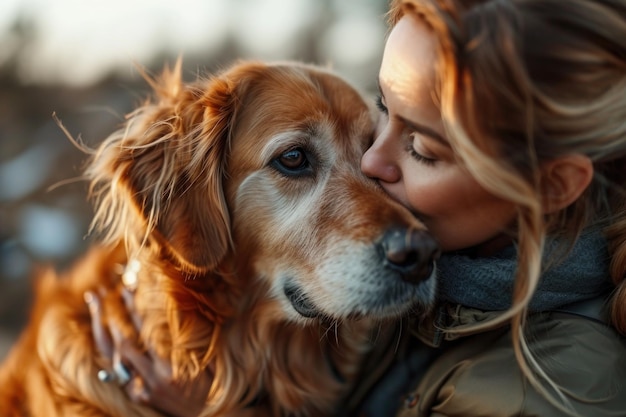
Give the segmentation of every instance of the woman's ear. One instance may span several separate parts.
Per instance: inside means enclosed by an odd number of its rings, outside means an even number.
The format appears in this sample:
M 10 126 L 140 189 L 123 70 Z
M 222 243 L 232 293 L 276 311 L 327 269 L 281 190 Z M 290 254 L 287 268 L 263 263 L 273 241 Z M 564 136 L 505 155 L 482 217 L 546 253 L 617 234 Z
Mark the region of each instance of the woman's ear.
M 545 214 L 553 213 L 560 210 L 564 209 L 578 199 L 588 186 L 593 178 L 594 170 L 592 162 L 590 158 L 581 154 L 570 154 L 552 160 L 547 162 L 542 165 L 542 201 Z

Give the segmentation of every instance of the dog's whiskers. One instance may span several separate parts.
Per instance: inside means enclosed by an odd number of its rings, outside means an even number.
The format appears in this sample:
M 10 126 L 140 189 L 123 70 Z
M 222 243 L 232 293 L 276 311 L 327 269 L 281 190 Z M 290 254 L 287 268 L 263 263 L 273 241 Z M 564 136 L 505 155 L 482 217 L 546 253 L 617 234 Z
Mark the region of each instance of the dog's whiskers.
M 404 320 L 399 320 L 400 324 L 399 322 L 398 332 L 394 349 L 394 353 L 397 353 L 399 350 L 400 343 L 402 339 L 402 336 L 404 328 Z

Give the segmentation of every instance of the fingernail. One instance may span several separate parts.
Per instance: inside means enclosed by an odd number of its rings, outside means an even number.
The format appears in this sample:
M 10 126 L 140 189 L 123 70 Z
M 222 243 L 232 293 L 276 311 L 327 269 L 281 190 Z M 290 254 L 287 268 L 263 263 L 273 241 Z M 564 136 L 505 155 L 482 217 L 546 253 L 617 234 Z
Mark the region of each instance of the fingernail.
M 150 395 L 146 388 L 144 387 L 140 390 L 138 395 L 140 400 L 146 403 L 148 403 L 150 399 Z
M 87 291 L 83 293 L 83 297 L 86 304 L 91 305 L 95 300 L 95 296 L 92 291 Z

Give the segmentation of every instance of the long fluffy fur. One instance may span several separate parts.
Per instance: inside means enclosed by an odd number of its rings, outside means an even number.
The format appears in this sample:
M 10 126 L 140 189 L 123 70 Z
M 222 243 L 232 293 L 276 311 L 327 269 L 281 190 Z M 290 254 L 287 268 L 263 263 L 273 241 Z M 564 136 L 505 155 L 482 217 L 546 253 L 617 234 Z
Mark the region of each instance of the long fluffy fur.
M 109 364 L 95 352 L 89 316 L 81 297 L 86 290 L 105 290 L 103 315 L 122 329 L 124 334 L 155 354 L 171 360 L 175 378 L 192 378 L 210 366 L 215 376 L 203 416 L 254 415 L 327 415 L 354 380 L 362 354 L 371 346 L 372 318 L 387 318 L 405 311 L 418 298 L 426 308 L 433 295 L 432 281 L 409 291 L 400 281 L 394 294 L 411 293 L 412 300 L 370 302 L 392 279 L 377 262 L 355 270 L 350 262 L 371 261 L 377 240 L 389 227 L 423 228 L 407 210 L 392 201 L 359 171 L 358 159 L 369 143 L 373 126 L 370 110 L 358 94 L 342 81 L 323 70 L 303 65 L 270 65 L 245 61 L 209 78 L 186 84 L 181 81 L 180 64 L 157 80 L 147 77 L 156 94 L 128 116 L 126 123 L 92 152 L 85 172 L 96 207 L 92 230 L 102 235 L 102 243 L 61 277 L 48 270 L 40 277 L 31 322 L 0 371 L 0 412 L 7 416 L 152 416 L 154 411 L 131 402 L 119 387 L 96 380 L 97 370 Z M 127 321 L 119 298 L 120 268 L 132 259 L 141 264 L 134 303 L 144 322 L 139 335 Z M 291 177 L 273 166 L 283 142 L 311 157 L 312 174 Z M 302 318 L 282 295 L 285 283 L 301 285 L 321 311 L 319 318 Z M 359 299 L 351 285 L 361 285 L 370 298 Z M 321 276 L 336 280 L 318 283 Z M 363 302 L 377 306 L 366 311 Z M 337 294 L 326 290 L 337 284 Z M 341 312 L 335 305 L 347 306 Z

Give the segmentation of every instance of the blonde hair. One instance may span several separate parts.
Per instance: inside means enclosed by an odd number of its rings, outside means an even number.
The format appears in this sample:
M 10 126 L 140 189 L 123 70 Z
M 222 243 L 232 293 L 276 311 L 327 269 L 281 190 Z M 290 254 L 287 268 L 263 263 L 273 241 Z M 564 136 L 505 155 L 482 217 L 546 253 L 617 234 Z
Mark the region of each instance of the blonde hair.
M 571 246 L 585 227 L 602 227 L 607 238 L 611 258 L 610 273 L 616 287 L 611 303 L 611 322 L 620 333 L 626 333 L 626 2 L 620 0 L 392 0 L 388 17 L 391 28 L 404 15 L 419 19 L 430 27 L 438 41 L 437 84 L 433 89 L 440 103 L 443 121 L 451 144 L 460 160 L 482 186 L 494 194 L 518 204 L 518 261 L 512 307 L 495 320 L 478 326 L 486 329 L 510 320 L 516 356 L 522 371 L 539 390 L 547 395 L 536 375 L 560 392 L 534 360 L 524 338 L 523 327 L 527 307 L 540 278 L 543 246 L 547 235 L 559 235 Z M 594 177 L 591 184 L 575 203 L 554 215 L 546 216 L 542 212 L 540 167 L 543 162 L 569 154 L 582 154 L 590 158 L 594 167 Z

